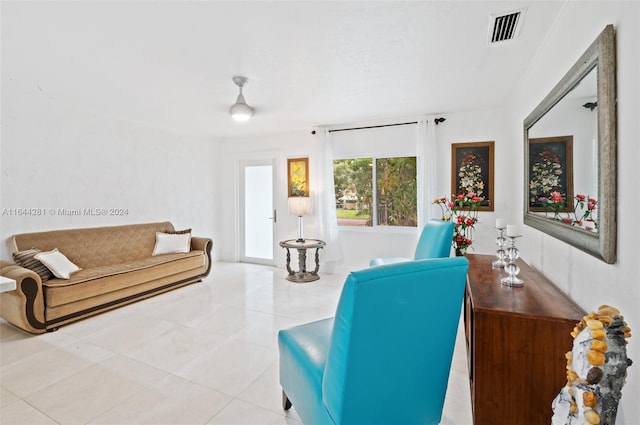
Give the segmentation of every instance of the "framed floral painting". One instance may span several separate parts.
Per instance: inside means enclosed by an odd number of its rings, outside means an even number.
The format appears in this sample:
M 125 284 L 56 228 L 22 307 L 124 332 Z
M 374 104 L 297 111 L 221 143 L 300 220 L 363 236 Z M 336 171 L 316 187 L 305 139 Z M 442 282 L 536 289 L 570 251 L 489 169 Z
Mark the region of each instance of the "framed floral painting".
M 483 199 L 478 210 L 481 211 L 494 211 L 494 141 L 486 141 L 484 142 L 453 143 L 451 155 L 451 191 L 453 195 L 473 193 Z
M 288 180 L 288 197 L 292 197 L 309 196 L 309 175 L 308 158 L 293 158 L 287 160 Z
M 549 212 L 556 213 L 573 211 L 573 136 L 561 136 L 559 137 L 533 138 L 529 139 L 529 176 L 530 180 L 528 185 L 529 195 L 529 211 L 538 212 Z

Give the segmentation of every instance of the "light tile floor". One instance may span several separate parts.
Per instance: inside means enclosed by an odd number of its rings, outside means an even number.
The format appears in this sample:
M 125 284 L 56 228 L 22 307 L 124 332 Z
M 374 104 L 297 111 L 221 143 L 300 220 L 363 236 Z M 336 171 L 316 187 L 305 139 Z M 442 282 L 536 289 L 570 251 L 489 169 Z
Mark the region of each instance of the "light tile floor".
M 295 409 L 282 411 L 278 374 L 277 333 L 280 329 L 333 315 L 344 278 L 340 275 L 321 274 L 320 281 L 304 284 L 294 284 L 286 280 L 284 270 L 265 266 L 219 262 L 214 264 L 211 275 L 201 282 L 62 327 L 56 332 L 34 336 L 23 332 L 0 319 L 0 424 L 73 424 L 301 424 Z M 464 338 L 460 325 L 442 422 L 446 425 L 468 425 L 472 423 Z

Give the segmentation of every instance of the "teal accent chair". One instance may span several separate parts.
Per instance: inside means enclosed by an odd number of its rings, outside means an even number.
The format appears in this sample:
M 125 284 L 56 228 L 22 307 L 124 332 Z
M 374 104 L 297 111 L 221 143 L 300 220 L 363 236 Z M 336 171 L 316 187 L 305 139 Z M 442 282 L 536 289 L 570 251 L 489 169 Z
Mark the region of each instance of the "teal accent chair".
M 415 249 L 414 258 L 395 257 L 375 258 L 370 261 L 369 265 L 373 266 L 421 259 L 450 257 L 451 245 L 453 236 L 454 226 L 453 222 L 441 220 L 430 220 L 424 227 Z
M 334 318 L 322 320 L 282 330 L 278 334 L 280 377 L 284 410 L 293 405 L 305 424 L 438 424 L 441 418 L 462 304 L 469 261 L 464 257 L 449 258 L 420 260 L 373 267 L 350 273 L 343 287 Z

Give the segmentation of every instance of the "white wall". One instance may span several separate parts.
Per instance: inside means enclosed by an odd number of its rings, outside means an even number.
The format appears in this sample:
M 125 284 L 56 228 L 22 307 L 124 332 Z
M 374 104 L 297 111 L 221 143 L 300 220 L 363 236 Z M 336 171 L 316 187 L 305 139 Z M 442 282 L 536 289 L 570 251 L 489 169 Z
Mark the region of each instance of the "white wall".
M 222 143 L 220 160 L 217 167 L 221 174 L 217 190 L 221 195 L 220 199 L 225 205 L 219 216 L 219 233 L 221 259 L 227 261 L 237 261 L 239 257 L 238 228 L 238 163 L 240 159 L 245 159 L 275 156 L 278 162 L 278 168 L 275 197 L 278 214 L 278 222 L 275 228 L 276 241 L 297 237 L 297 218 L 287 213 L 287 158 L 309 157 L 310 187 L 312 200 L 318 191 L 320 183 L 317 174 L 320 167 L 320 135 L 311 135 L 310 131 L 258 136 L 250 138 L 227 140 Z M 419 235 L 417 229 L 395 229 L 393 233 L 386 229 L 356 229 L 340 227 L 339 232 L 339 246 L 327 246 L 321 256 L 321 272 L 347 273 L 352 270 L 367 267 L 370 258 L 389 255 L 412 256 Z M 311 214 L 304 217 L 304 234 L 308 237 L 326 239 L 320 232 L 317 212 L 314 208 Z M 276 265 L 284 268 L 285 258 L 284 250 L 281 256 L 276 250 Z M 311 256 L 307 259 L 310 267 L 312 261 Z
M 216 166 L 218 183 L 216 187 L 216 207 L 219 215 L 216 224 L 216 233 L 219 244 L 219 259 L 223 261 L 239 261 L 240 255 L 239 236 L 240 214 L 238 197 L 240 192 L 239 183 L 239 161 L 244 160 L 275 158 L 277 170 L 274 195 L 275 199 L 274 208 L 278 211 L 277 222 L 274 228 L 275 241 L 298 237 L 297 217 L 288 214 L 287 191 L 287 158 L 310 157 L 309 169 L 312 174 L 317 160 L 315 136 L 311 135 L 310 130 L 274 135 L 263 135 L 222 141 L 218 147 L 220 155 L 216 155 Z M 304 235 L 311 238 L 319 237 L 315 231 L 315 221 L 316 215 L 315 211 L 304 217 Z M 277 266 L 285 266 L 284 250 L 282 255 L 276 255 Z M 311 176 L 311 191 L 315 191 L 314 180 Z
M 238 163 L 240 159 L 256 158 L 274 156 L 279 159 L 276 188 L 276 207 L 279 217 L 275 232 L 277 241 L 297 236 L 297 219 L 287 213 L 286 174 L 286 159 L 294 157 L 310 157 L 310 187 L 313 198 L 319 183 L 316 174 L 319 164 L 320 140 L 318 135 L 312 136 L 309 131 L 227 140 L 222 143 L 217 167 L 219 171 L 217 192 L 221 194 L 219 201 L 226 206 L 220 212 L 217 233 L 220 247 L 217 251 L 221 259 L 227 261 L 237 261 L 239 257 L 238 228 Z M 474 236 L 474 253 L 494 253 L 496 233 L 494 227 L 496 217 L 506 218 L 510 222 L 518 221 L 519 199 L 514 204 L 509 194 L 514 192 L 521 178 L 520 171 L 514 179 L 500 164 L 511 164 L 514 160 L 514 141 L 505 136 L 505 110 L 496 109 L 488 111 L 473 111 L 441 114 L 448 119 L 436 128 L 437 145 L 437 190 L 442 196 L 449 195 L 450 187 L 451 142 L 495 141 L 495 212 L 481 212 Z M 327 246 L 321 258 L 321 271 L 328 272 L 344 273 L 366 267 L 371 258 L 389 256 L 412 257 L 419 234 L 419 229 L 339 227 L 339 246 Z M 324 238 L 317 222 L 317 211 L 304 218 L 304 233 L 309 237 Z M 276 257 L 277 266 L 284 266 L 284 254 Z M 434 216 L 440 215 L 438 207 L 432 206 Z
M 213 226 L 215 215 L 212 162 L 214 154 L 212 141 L 177 134 L 109 116 L 100 116 L 76 106 L 58 102 L 39 91 L 15 87 L 10 83 L 3 87 L 2 100 L 1 179 L 0 206 L 0 235 L 2 239 L 0 259 L 10 260 L 5 241 L 11 234 L 67 228 L 102 226 L 169 220 L 178 228 L 193 228 L 193 235 L 214 237 Z M 87 215 L 82 213 L 85 208 L 102 209 L 118 208 L 127 211 L 119 215 Z M 16 209 L 40 209 L 41 215 L 18 214 Z M 82 211 L 80 215 L 61 215 L 61 209 Z
M 497 234 L 495 228 L 495 218 L 505 218 L 508 223 L 514 223 L 518 218 L 518 207 L 521 202 L 512 196 L 521 178 L 520 173 L 513 175 L 512 164 L 520 160 L 519 154 L 514 145 L 519 141 L 507 136 L 505 129 L 507 125 L 506 110 L 500 109 L 493 110 L 456 112 L 440 114 L 447 119 L 444 123 L 439 124 L 436 131 L 438 143 L 438 180 L 437 184 L 439 196 L 451 196 L 451 143 L 479 142 L 494 141 L 494 212 L 479 212 L 478 222 L 474 227 L 473 244 L 470 253 L 487 254 L 494 254 L 496 249 L 495 242 Z
M 638 139 L 640 132 L 640 96 L 639 75 L 640 37 L 639 33 L 640 3 L 636 2 L 569 2 L 559 18 L 514 97 L 508 124 L 508 134 L 517 146 L 517 162 L 506 172 L 519 173 L 522 168 L 522 121 L 561 78 L 604 28 L 608 24 L 615 25 L 617 42 L 618 148 L 617 200 L 618 222 L 617 264 L 609 265 L 585 253 L 525 225 L 520 245 L 523 257 L 533 266 L 541 271 L 587 311 L 596 310 L 600 304 L 608 304 L 620 309 L 632 330 L 636 335 L 640 324 L 640 286 L 638 282 L 640 267 L 638 244 L 640 237 L 637 215 L 640 208 L 640 199 L 637 195 L 637 173 L 640 154 Z M 628 354 L 636 362 L 628 371 L 628 380 L 624 388 L 617 423 L 636 424 L 640 415 L 640 371 L 638 366 L 640 359 L 640 344 L 636 336 L 629 339 Z M 521 224 L 522 209 L 520 200 L 523 196 L 520 184 L 514 194 L 519 209 L 518 216 Z

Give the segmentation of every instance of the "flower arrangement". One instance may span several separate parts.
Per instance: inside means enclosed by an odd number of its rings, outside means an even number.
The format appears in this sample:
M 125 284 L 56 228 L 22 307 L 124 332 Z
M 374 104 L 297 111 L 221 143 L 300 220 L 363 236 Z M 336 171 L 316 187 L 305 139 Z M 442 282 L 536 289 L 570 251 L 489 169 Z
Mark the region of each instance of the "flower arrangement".
M 550 197 L 541 199 L 545 207 L 554 213 L 553 219 L 558 220 L 569 225 L 583 228 L 590 231 L 597 231 L 598 225 L 596 219 L 597 199 L 581 194 L 575 195 L 573 211 L 568 211 L 565 217 L 560 216 L 559 210 L 565 206 L 565 199 L 559 192 L 555 191 L 550 193 Z
M 475 224 L 478 220 L 478 209 L 481 203 L 485 199 L 472 192 L 464 194 L 453 195 L 449 201 L 446 197 L 434 199 L 433 204 L 439 205 L 442 213 L 441 220 L 452 220 L 454 224 L 454 231 L 452 241 L 452 245 L 455 250 L 456 256 L 463 256 L 472 244 L 472 236 Z
M 540 198 L 541 202 L 545 203 L 546 207 L 551 210 L 554 214 L 554 218 L 559 219 L 559 213 L 560 209 L 565 207 L 565 198 L 560 192 L 556 191 L 551 191 L 548 198 Z

